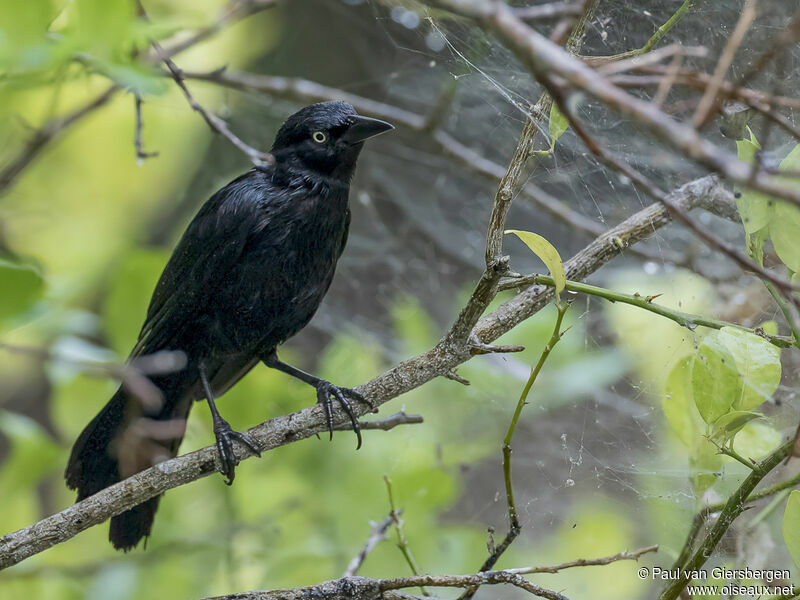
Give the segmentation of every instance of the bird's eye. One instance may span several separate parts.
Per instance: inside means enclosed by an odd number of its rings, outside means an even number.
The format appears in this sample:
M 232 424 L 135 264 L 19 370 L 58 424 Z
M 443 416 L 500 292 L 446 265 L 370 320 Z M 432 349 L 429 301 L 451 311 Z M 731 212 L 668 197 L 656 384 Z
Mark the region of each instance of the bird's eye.
M 324 132 L 320 131 L 315 131 L 312 135 L 312 139 L 317 143 L 321 144 L 325 142 L 327 140 L 327 136 Z

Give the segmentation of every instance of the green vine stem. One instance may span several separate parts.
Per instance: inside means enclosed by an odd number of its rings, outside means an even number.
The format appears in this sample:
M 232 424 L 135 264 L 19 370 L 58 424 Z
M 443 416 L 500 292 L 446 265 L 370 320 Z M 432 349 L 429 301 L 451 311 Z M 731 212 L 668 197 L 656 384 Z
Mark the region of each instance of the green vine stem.
M 401 517 L 401 511 L 397 511 L 393 495 L 392 482 L 388 475 L 384 475 L 384 479 L 390 506 L 390 515 L 395 524 L 396 528 L 397 540 L 396 544 L 401 552 L 414 575 L 420 575 L 420 570 L 411 550 L 405 534 L 404 523 Z M 424 596 L 428 596 L 431 594 L 422 586 L 419 588 Z
M 735 492 L 727 500 L 711 530 L 693 554 L 689 557 L 690 548 L 686 550 L 680 555 L 688 557 L 676 566 L 680 571 L 681 577 L 671 582 L 659 596 L 659 600 L 676 600 L 688 582 L 688 574 L 701 568 L 712 554 L 717 545 L 734 520 L 744 511 L 754 489 L 766 475 L 792 453 L 794 446 L 794 439 L 784 444 L 760 462 L 752 467 L 752 471 Z M 705 518 L 700 519 L 696 517 L 693 526 L 698 532 Z M 703 512 L 711 514 L 710 507 L 706 507 L 699 515 Z
M 777 347 L 783 348 L 792 347 L 796 343 L 793 337 L 766 334 L 763 330 L 745 327 L 741 325 L 721 320 L 713 319 L 678 311 L 652 302 L 658 296 L 642 296 L 638 294 L 625 294 L 588 284 L 567 280 L 565 289 L 575 292 L 600 297 L 611 302 L 618 302 L 635 306 L 667 318 L 688 329 L 693 330 L 700 326 L 716 329 L 724 327 L 732 327 L 761 336 Z M 536 274 L 531 279 L 525 277 L 525 283 L 541 284 L 554 287 L 555 283 L 552 277 Z M 519 286 L 520 282 L 516 280 L 502 282 L 498 290 L 508 290 Z

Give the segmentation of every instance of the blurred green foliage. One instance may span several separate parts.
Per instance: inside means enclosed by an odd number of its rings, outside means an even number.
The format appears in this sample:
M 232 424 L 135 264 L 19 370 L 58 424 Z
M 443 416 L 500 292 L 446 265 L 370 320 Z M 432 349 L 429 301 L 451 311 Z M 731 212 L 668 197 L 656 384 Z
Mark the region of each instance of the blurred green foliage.
M 0 534 L 15 530 L 74 502 L 61 477 L 72 441 L 114 391 L 116 382 L 83 372 L 81 360 L 122 360 L 134 341 L 168 251 L 142 248 L 139 243 L 166 203 L 178 199 L 203 156 L 211 134 L 177 90 L 144 58 L 148 42 L 208 24 L 225 4 L 222 0 L 165 0 L 149 3 L 151 21 L 140 18 L 132 0 L 33 0 L 0 4 L 0 164 L 19 154 L 32 129 L 87 102 L 113 84 L 124 88 L 109 104 L 54 142 L 0 200 L 3 239 L 15 253 L 0 260 L 0 334 L 3 342 L 48 347 L 58 356 L 45 371 L 52 391 L 46 414 L 37 421 L 0 407 L 0 430 L 10 445 L 0 469 Z M 437 379 L 385 407 L 382 416 L 400 408 L 425 415 L 425 424 L 365 433 L 365 448 L 356 454 L 354 437 L 340 431 L 332 442 L 313 439 L 283 447 L 240 465 L 232 488 L 216 475 L 166 493 L 147 550 L 116 554 L 106 541 L 106 526 L 95 527 L 0 574 L 0 598 L 97 599 L 196 598 L 251 589 L 309 584 L 340 575 L 369 534 L 369 521 L 382 519 L 389 511 L 382 476 L 390 475 L 412 549 L 423 570 L 433 573 L 472 573 L 486 557 L 486 526 L 483 515 L 455 511 L 458 500 L 484 490 L 469 489 L 462 467 L 486 463 L 499 475 L 481 484 L 500 484 L 500 444 L 521 388 L 551 331 L 555 311 L 549 306 L 498 341 L 527 347 L 520 354 L 475 358 L 458 371 L 472 386 Z M 587 395 L 635 378 L 635 405 L 648 412 L 662 400 L 666 418 L 646 434 L 654 440 L 648 448 L 626 448 L 620 483 L 632 492 L 624 502 L 599 488 L 568 505 L 551 528 L 518 539 L 498 567 L 545 564 L 609 554 L 658 540 L 668 557 L 681 544 L 696 504 L 707 491 L 725 495 L 733 484 L 719 473 L 741 474 L 742 466 L 720 456 L 706 435 L 716 423 L 717 440 L 758 459 L 775 447 L 781 436 L 769 419 L 751 418 L 781 380 L 777 350 L 735 330 L 703 335 L 626 305 L 603 305 L 618 346 L 598 346 L 584 316 L 595 305 L 581 299 L 566 317 L 571 330 L 555 348 L 521 418 L 528 423 L 558 410 L 574 410 Z M 226 417 L 240 430 L 314 402 L 308 386 L 259 366 L 219 401 Z M 279 10 L 231 26 L 178 58 L 182 68 L 238 67 L 268 51 L 281 33 Z M 646 593 L 647 584 L 636 577 L 637 564 L 631 562 L 532 577 L 534 581 L 575 597 L 633 598 Z M 337 334 L 314 365 L 318 373 L 344 385 L 359 385 L 391 364 L 380 347 L 355 332 Z M 743 194 L 738 203 L 756 256 L 769 237 L 797 279 L 796 208 L 783 204 L 773 211 L 762 197 Z M 709 313 L 716 300 L 709 282 L 680 271 L 667 279 L 622 272 L 610 280 L 615 290 L 666 292 L 659 301 L 688 312 Z M 415 298 L 398 298 L 392 309 L 394 351 L 405 357 L 431 348 L 442 332 Z M 398 550 L 387 540 L 369 556 L 360 574 L 382 578 L 409 574 Z M 137 166 L 132 142 L 135 121 L 131 91 L 145 97 L 146 146 L 161 155 Z M 0 380 L 9 389 L 36 375 L 25 356 L 2 354 Z M 201 407 L 190 418 L 182 452 L 213 442 L 208 412 Z M 793 493 L 783 522 L 788 546 L 796 559 L 797 492 Z M 204 105 L 217 108 L 226 100 L 222 92 L 199 84 L 192 89 Z M 550 136 L 554 143 L 568 126 L 555 105 L 550 114 Z M 758 143 L 753 137 L 739 146 L 742 160 L 753 160 Z M 780 167 L 797 171 L 800 154 L 794 149 Z M 538 511 L 537 498 L 519 498 L 522 511 Z M 303 367 L 303 358 L 286 351 L 284 358 Z M 517 437 L 534 449 L 540 440 Z M 499 485 L 494 508 L 504 506 Z M 490 309 L 512 296 L 501 294 Z

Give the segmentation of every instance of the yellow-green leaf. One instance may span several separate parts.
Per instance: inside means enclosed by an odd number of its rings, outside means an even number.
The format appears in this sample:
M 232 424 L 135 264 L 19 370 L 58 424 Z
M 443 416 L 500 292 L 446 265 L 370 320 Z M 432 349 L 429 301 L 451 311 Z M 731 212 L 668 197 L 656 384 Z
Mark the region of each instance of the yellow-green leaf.
M 665 392 L 662 402 L 662 407 L 669 424 L 684 444 L 690 448 L 696 444 L 703 427 L 703 423 L 698 414 L 694 401 L 692 383 L 692 357 L 685 357 L 676 363 L 668 377 L 665 386 Z
M 549 122 L 550 150 L 552 151 L 555 145 L 555 143 L 568 128 L 569 124 L 567 119 L 560 110 L 555 102 L 552 102 L 549 118 Z
M 741 378 L 741 384 L 740 394 L 733 402 L 733 409 L 740 411 L 748 411 L 758 406 L 771 397 L 777 389 L 781 378 L 781 370 L 780 349 L 769 342 L 761 336 L 733 327 L 724 327 L 714 335 L 724 345 L 734 358 L 736 370 Z
M 776 321 L 772 320 L 763 321 L 759 326 L 766 334 L 771 335 L 778 335 L 778 326 Z
M 746 424 L 737 434 L 733 442 L 733 449 L 741 455 L 757 461 L 764 459 L 780 445 L 783 439 L 781 433 L 762 420 L 754 420 Z
M 783 520 L 783 534 L 786 545 L 793 560 L 798 567 L 800 567 L 800 491 L 794 489 L 791 493 L 787 502 Z
M 690 480 L 695 493 L 700 496 L 716 482 L 722 467 L 722 456 L 717 449 L 708 439 L 702 437 L 698 439 L 697 443 L 691 450 L 689 458 L 689 470 Z
M 749 411 L 732 411 L 724 415 L 714 422 L 712 429 L 711 438 L 721 444 L 725 444 L 732 439 L 749 422 L 757 419 L 764 418 L 761 414 Z
M 537 234 L 530 232 L 518 230 L 506 230 L 505 234 L 515 234 L 538 256 L 549 270 L 554 280 L 555 284 L 556 298 L 560 301 L 560 292 L 564 290 L 566 283 L 566 278 L 562 260 L 556 248 L 545 238 Z
M 694 359 L 692 371 L 692 383 L 694 399 L 698 410 L 706 423 L 711 424 L 723 415 L 729 412 L 734 402 L 741 396 L 741 385 L 734 357 L 722 342 L 714 335 L 709 335 L 702 342 Z
M 795 272 L 800 271 L 800 208 L 785 201 L 773 200 L 774 208 L 770 222 L 770 235 L 776 252 L 785 265 Z M 800 167 L 800 145 L 796 145 L 781 162 L 779 166 L 780 171 L 797 171 Z M 796 177 L 779 176 L 780 182 L 795 189 L 800 189 L 800 183 Z
M 743 226 L 748 234 L 752 234 L 766 227 L 770 222 L 773 213 L 772 202 L 769 196 L 747 189 L 741 189 L 736 200 L 737 207 L 742 218 Z M 750 138 L 737 141 L 738 159 L 751 165 L 760 146 L 753 133 L 748 127 Z

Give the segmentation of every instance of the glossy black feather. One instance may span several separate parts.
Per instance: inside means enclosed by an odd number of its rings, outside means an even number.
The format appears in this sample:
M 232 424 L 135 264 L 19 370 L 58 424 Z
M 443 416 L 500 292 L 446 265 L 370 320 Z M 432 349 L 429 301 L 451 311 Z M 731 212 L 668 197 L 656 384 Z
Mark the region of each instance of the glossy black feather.
M 162 407 L 148 411 L 123 388 L 85 429 L 74 446 L 66 472 L 67 483 L 83 498 L 176 452 L 181 438 L 143 440 L 141 445 L 157 451 L 131 457 L 119 455 L 129 426 L 142 417 L 159 422 L 187 418 L 192 401 L 205 397 L 199 379 L 199 365 L 206 369 L 215 397 L 223 393 L 280 344 L 301 330 L 314 315 L 333 279 L 335 268 L 346 242 L 350 220 L 348 204 L 349 184 L 362 143 L 347 139 L 347 131 L 359 118 L 351 106 L 341 101 L 308 106 L 288 119 L 279 132 L 272 150 L 276 160 L 273 166 L 248 172 L 229 183 L 206 202 L 189 225 L 160 277 L 131 358 L 166 350 L 180 350 L 187 355 L 187 367 L 179 372 L 153 378 L 165 397 Z M 130 549 L 149 533 L 158 502 L 158 497 L 111 520 L 110 539 L 117 548 Z M 315 141 L 314 132 L 324 132 L 326 143 Z

